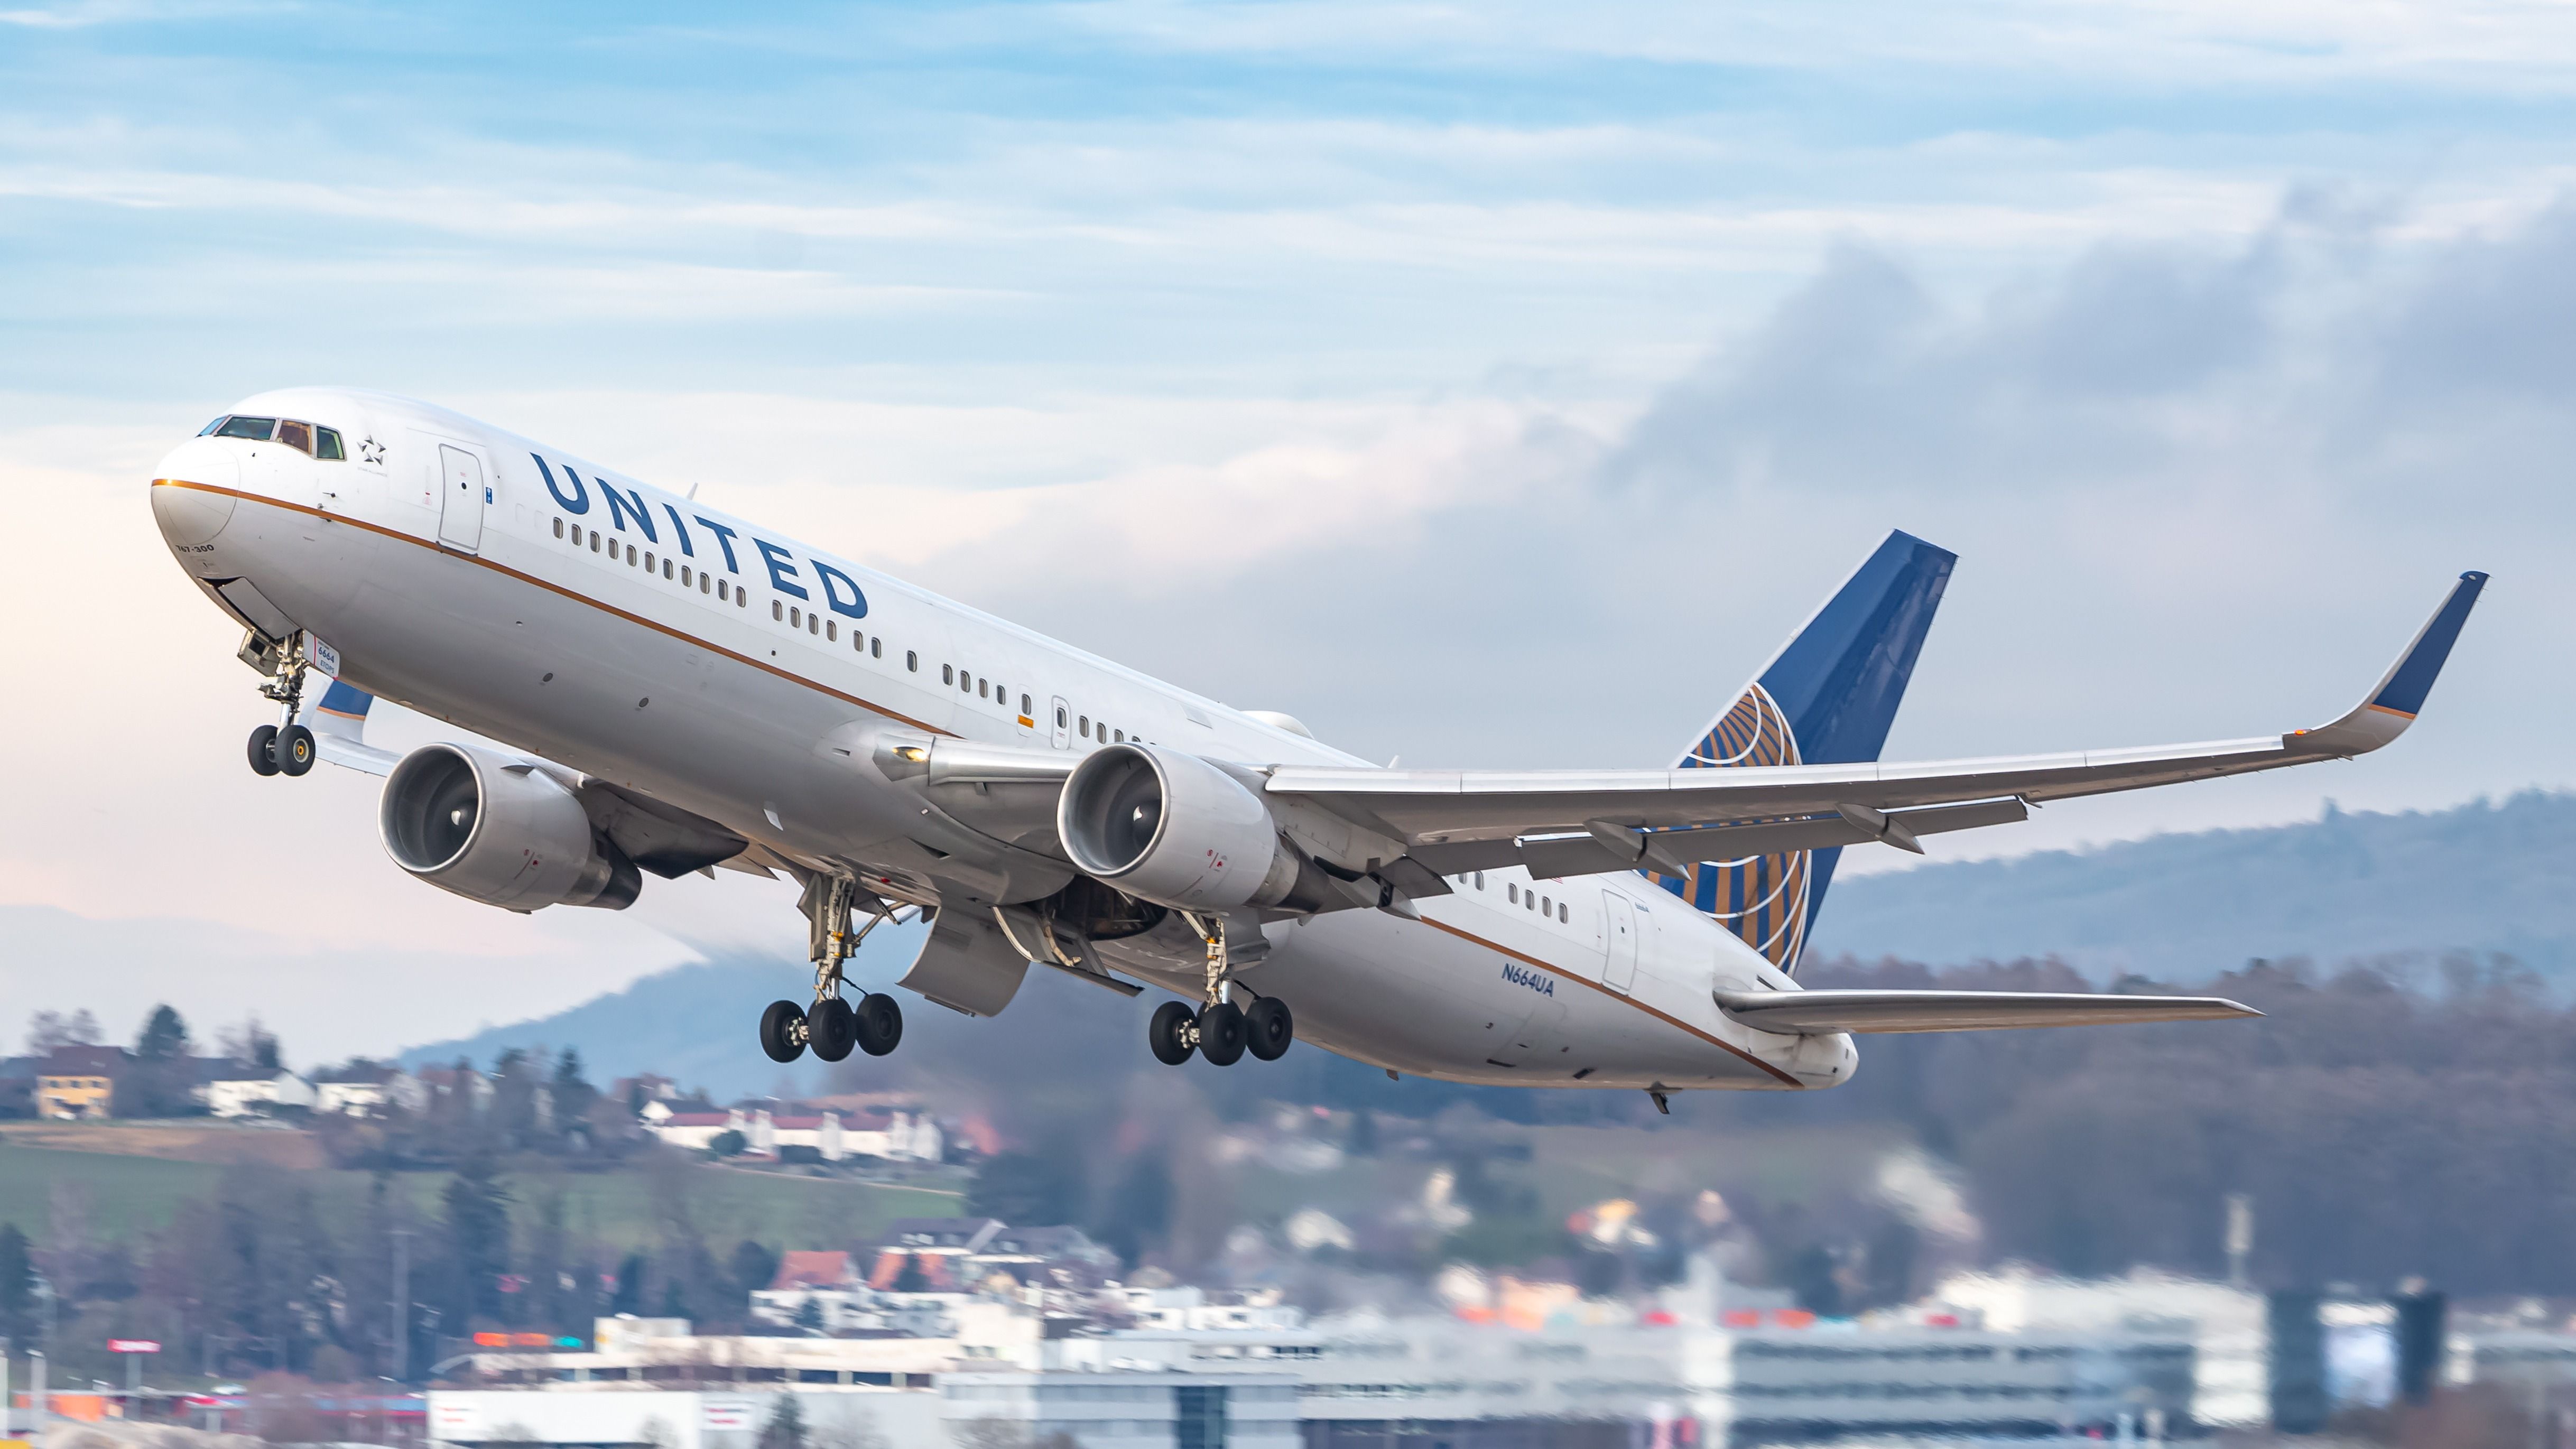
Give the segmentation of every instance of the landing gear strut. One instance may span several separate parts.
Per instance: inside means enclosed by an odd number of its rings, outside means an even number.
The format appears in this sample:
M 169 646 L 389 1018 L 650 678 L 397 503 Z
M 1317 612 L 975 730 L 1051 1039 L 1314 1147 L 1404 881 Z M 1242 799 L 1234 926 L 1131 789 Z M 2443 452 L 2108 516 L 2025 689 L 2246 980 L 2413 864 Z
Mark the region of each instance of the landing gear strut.
M 258 726 L 247 741 L 248 761 L 254 772 L 262 776 L 278 775 L 301 776 L 309 771 L 319 755 L 312 731 L 297 721 L 307 665 L 301 634 L 279 646 L 276 672 L 260 686 L 260 694 L 282 705 L 282 724 Z
M 761 1017 L 760 1040 L 764 1053 L 780 1063 L 793 1061 L 809 1048 L 822 1060 L 835 1063 L 846 1058 L 854 1047 L 874 1057 L 893 1052 L 903 1034 L 900 1007 L 892 997 L 864 992 L 855 1006 L 841 995 L 846 984 L 842 967 L 868 931 L 891 915 L 882 910 L 854 934 L 850 929 L 853 905 L 861 893 L 854 880 L 844 876 L 809 878 L 801 904 L 809 921 L 809 948 L 816 972 L 812 1007 L 801 1008 L 791 1001 L 775 1001 Z
M 1194 1013 L 1184 1002 L 1165 1002 L 1149 1020 L 1149 1047 L 1156 1058 L 1168 1065 L 1181 1065 L 1195 1053 L 1217 1066 L 1234 1065 L 1248 1049 L 1260 1061 L 1278 1060 L 1294 1040 L 1293 1018 L 1286 1003 L 1275 998 L 1257 997 L 1248 1011 L 1227 1000 L 1231 970 L 1223 918 L 1208 923 L 1191 916 L 1207 944 L 1206 978 L 1201 1008 Z

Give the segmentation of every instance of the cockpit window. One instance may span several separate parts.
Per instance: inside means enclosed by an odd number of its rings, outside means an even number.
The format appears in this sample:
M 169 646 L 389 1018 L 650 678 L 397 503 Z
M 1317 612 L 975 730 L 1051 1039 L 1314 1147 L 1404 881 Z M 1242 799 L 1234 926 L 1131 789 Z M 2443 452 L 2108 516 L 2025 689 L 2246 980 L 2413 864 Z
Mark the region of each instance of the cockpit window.
M 292 420 L 281 420 L 277 428 L 276 441 L 311 454 L 314 450 L 313 428 L 311 424 Z
M 336 430 L 316 427 L 315 455 L 322 460 L 346 460 L 341 437 Z
M 272 418 L 234 416 L 225 420 L 216 435 L 221 437 L 264 441 L 271 437 L 276 421 Z
M 202 437 L 215 434 L 229 419 L 229 414 L 218 417 L 205 426 L 197 436 Z

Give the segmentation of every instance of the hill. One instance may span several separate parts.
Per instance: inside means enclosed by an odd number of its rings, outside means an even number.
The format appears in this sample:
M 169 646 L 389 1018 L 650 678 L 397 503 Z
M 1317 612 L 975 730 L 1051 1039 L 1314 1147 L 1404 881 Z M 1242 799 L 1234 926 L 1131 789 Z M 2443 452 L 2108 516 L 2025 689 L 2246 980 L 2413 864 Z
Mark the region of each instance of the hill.
M 2055 955 L 2100 981 L 2129 971 L 2173 982 L 2202 982 L 2251 958 L 2388 959 L 2402 969 L 2431 970 L 2446 953 L 2508 954 L 2555 982 L 2576 980 L 2576 895 L 2565 884 L 2576 864 L 2576 795 L 2535 791 L 2435 812 L 2345 813 L 2331 807 L 2316 821 L 2277 827 L 2165 835 L 2078 852 L 2051 851 L 2005 860 L 1934 865 L 1836 882 L 1812 939 L 1809 959 L 1889 957 L 1939 963 Z

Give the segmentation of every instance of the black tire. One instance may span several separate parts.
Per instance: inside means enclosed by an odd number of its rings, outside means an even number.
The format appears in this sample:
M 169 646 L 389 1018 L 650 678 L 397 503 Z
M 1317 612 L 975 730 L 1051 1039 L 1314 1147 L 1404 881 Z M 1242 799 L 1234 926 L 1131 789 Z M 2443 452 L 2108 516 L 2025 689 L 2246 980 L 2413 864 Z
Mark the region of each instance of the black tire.
M 1157 1060 L 1167 1065 L 1178 1066 L 1188 1061 L 1196 1049 L 1190 1027 L 1194 1015 L 1185 1003 L 1170 1000 L 1157 1007 L 1149 1023 L 1149 1047 Z
M 759 1031 L 761 1048 L 772 1060 L 783 1064 L 794 1061 L 804 1053 L 806 1045 L 806 1014 L 794 1002 L 782 1000 L 772 1003 L 762 1014 Z
M 826 1062 L 838 1062 L 848 1057 L 857 1041 L 857 1014 L 845 998 L 831 997 L 817 1003 L 807 1014 L 809 1046 L 817 1058 Z
M 275 756 L 274 747 L 279 731 L 276 725 L 260 725 L 249 734 L 247 751 L 249 764 L 254 773 L 264 777 L 277 775 L 279 769 Z
M 1234 1065 L 1241 1057 L 1246 1047 L 1246 1029 L 1243 1011 L 1229 1002 L 1221 1002 L 1200 1013 L 1198 1019 L 1200 1054 L 1210 1063 L 1221 1067 Z
M 1276 998 L 1261 997 L 1245 1013 L 1246 1047 L 1254 1057 L 1264 1062 L 1275 1061 L 1285 1054 L 1294 1039 L 1293 1018 L 1287 1004 Z
M 318 758 L 318 749 L 312 730 L 300 724 L 290 724 L 278 729 L 274 746 L 274 758 L 279 772 L 290 777 L 301 776 L 309 771 Z
M 899 1005 L 890 995 L 870 993 L 864 996 L 856 1008 L 856 1040 L 862 1051 L 871 1056 L 884 1056 L 895 1050 L 901 1039 L 904 1024 Z

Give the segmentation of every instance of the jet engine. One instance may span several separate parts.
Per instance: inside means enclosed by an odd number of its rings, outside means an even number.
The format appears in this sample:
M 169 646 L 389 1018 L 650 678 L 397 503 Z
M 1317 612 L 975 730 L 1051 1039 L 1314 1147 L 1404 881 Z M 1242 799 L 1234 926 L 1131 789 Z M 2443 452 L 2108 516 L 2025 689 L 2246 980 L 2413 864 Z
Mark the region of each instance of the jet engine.
M 637 867 L 599 832 L 571 789 L 535 762 L 445 742 L 416 748 L 397 763 L 386 780 L 380 807 L 380 835 L 395 863 L 424 881 L 476 901 L 525 913 L 556 904 L 623 909 L 637 898 L 641 882 Z
M 1221 912 L 1249 905 L 1276 905 L 1293 896 L 1305 863 L 1284 841 L 1263 799 L 1232 776 L 1199 756 L 1132 742 L 1099 750 L 1082 761 L 1066 779 L 1057 808 L 1058 835 L 1068 857 L 1081 871 L 1141 900 L 1184 910 Z

